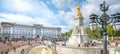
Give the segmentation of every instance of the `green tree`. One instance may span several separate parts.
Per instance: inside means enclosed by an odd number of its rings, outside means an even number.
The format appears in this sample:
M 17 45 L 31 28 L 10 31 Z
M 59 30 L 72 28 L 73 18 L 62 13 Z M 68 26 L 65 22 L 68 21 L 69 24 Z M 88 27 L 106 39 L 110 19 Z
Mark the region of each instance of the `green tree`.
M 64 37 L 65 35 L 65 33 L 61 33 L 61 37 Z
M 116 36 L 116 32 L 114 30 L 112 25 L 107 25 L 107 35 L 108 33 L 109 37 L 114 36 Z
M 100 31 L 101 28 L 99 27 L 98 26 L 94 32 L 90 29 L 90 27 L 88 27 L 87 29 L 86 27 L 86 31 L 87 33 L 89 38 L 94 38 L 99 39 L 97 38 L 102 38 L 102 37 L 99 31 Z
M 103 37 L 102 36 L 100 33 L 101 28 L 99 27 L 97 27 L 94 33 L 94 38 L 98 39 Z
M 63 37 L 68 36 L 66 37 L 70 37 L 73 31 L 72 29 L 64 33 L 61 33 L 62 38 Z
M 93 33 L 89 27 L 85 29 L 87 30 L 86 31 L 87 33 L 89 38 L 92 38 L 93 37 Z
M 71 35 L 73 31 L 72 29 L 68 32 L 68 36 L 72 36 Z
M 73 30 L 72 29 L 67 32 L 65 32 L 66 37 L 67 36 L 71 36 Z

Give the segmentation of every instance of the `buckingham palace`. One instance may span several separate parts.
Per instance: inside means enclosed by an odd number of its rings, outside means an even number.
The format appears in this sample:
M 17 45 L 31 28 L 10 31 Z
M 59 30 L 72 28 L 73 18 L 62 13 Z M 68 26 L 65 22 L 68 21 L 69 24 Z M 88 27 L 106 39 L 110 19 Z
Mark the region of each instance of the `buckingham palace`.
M 25 38 L 26 39 L 33 39 L 42 37 L 47 38 L 51 37 L 56 38 L 60 37 L 61 35 L 61 28 L 57 27 L 45 27 L 39 24 L 27 25 L 18 24 L 14 23 L 6 22 L 1 22 L 0 27 L 0 39 L 3 40 L 3 39 L 6 40 L 6 39 L 11 40 L 20 40 Z

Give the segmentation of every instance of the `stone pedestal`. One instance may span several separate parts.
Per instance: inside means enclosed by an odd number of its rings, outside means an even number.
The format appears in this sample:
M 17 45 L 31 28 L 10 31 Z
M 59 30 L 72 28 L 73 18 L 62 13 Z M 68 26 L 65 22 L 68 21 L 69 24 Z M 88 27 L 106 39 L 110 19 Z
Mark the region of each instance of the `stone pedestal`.
M 67 42 L 67 45 L 72 46 L 78 46 L 80 43 L 80 47 L 81 46 L 85 45 L 83 44 L 89 41 L 89 38 L 88 38 L 86 33 L 84 29 L 83 20 L 84 18 L 82 16 L 78 16 L 75 18 L 76 26 L 75 25 L 74 29 L 71 36 Z

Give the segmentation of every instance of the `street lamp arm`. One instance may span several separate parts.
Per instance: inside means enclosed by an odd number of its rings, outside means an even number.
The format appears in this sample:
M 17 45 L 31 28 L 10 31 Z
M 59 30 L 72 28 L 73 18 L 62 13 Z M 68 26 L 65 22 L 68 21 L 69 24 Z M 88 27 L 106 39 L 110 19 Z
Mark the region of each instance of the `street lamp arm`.
M 111 20 L 106 24 L 109 24 L 113 22 L 113 18 L 111 16 L 110 18 Z
M 102 24 L 103 23 L 99 21 L 100 18 L 96 18 L 96 20 L 101 26 Z

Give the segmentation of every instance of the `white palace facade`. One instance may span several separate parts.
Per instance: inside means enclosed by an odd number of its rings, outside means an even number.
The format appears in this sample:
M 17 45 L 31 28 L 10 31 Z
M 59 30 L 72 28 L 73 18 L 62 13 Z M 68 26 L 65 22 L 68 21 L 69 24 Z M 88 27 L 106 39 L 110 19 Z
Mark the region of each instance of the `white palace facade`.
M 0 37 L 1 35 L 0 39 L 7 39 L 7 38 L 11 40 L 17 39 L 17 40 L 25 38 L 28 39 L 32 39 L 42 37 L 46 38 L 50 37 L 57 38 L 61 36 L 61 28 L 57 27 L 45 27 L 41 25 L 37 24 L 31 25 L 23 25 L 14 23 L 6 22 L 1 22 L 0 27 Z

